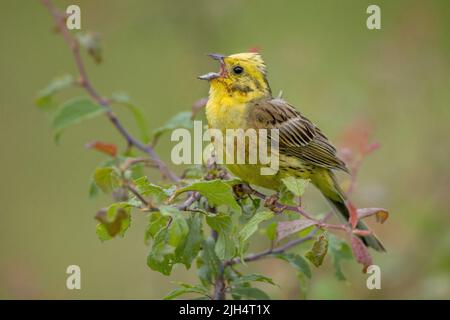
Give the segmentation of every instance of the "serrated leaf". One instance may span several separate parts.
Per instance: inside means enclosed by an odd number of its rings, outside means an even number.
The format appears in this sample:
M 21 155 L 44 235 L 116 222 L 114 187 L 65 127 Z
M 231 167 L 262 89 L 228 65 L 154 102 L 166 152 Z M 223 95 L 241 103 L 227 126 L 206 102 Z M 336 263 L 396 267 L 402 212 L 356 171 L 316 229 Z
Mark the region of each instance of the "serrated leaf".
M 219 214 L 215 215 L 207 216 L 206 220 L 209 226 L 218 233 L 218 238 L 215 247 L 215 251 L 220 260 L 226 260 L 230 259 L 234 257 L 236 253 L 236 245 L 231 233 L 232 229 L 232 223 L 231 216 L 224 214 Z
M 210 237 L 202 241 L 202 247 L 201 254 L 197 262 L 198 274 L 200 279 L 205 286 L 208 286 L 212 284 L 219 271 L 220 265 L 220 261 L 215 252 L 215 241 Z
M 147 176 L 143 176 L 139 178 L 134 180 L 134 183 L 139 193 L 144 196 L 148 196 L 152 197 L 155 201 L 160 202 L 162 202 L 172 195 L 172 189 L 166 189 L 158 185 L 149 182 Z
M 275 284 L 272 279 L 266 276 L 259 274 L 251 274 L 247 275 L 241 276 L 233 280 L 233 284 L 238 284 L 248 282 L 263 282 L 275 285 Z
M 241 207 L 242 211 L 242 220 L 245 221 L 252 217 L 257 211 L 260 206 L 261 200 L 262 199 L 257 198 L 247 197 L 243 199 L 240 199 L 239 203 Z
M 296 196 L 301 197 L 305 191 L 310 181 L 309 179 L 304 179 L 296 178 L 292 176 L 288 176 L 290 177 L 284 178 L 283 177 L 282 181 L 288 190 L 294 194 Z
M 76 98 L 66 102 L 57 109 L 53 118 L 52 125 L 54 132 L 55 141 L 59 141 L 59 139 L 63 130 L 72 125 L 79 123 L 84 120 L 92 118 L 101 114 L 107 110 L 101 106 L 102 105 L 97 104 L 86 98 Z
M 119 177 L 117 173 L 114 168 L 110 167 L 101 167 L 103 168 L 98 168 L 95 170 L 93 178 L 95 183 L 102 191 L 106 193 L 110 193 L 113 189 L 119 186 Z
M 202 217 L 198 214 L 193 214 L 187 221 L 189 232 L 185 239 L 183 243 L 177 247 L 176 252 L 177 261 L 185 265 L 188 270 L 191 266 L 192 262 L 197 256 L 200 250 L 203 238 L 202 223 Z
M 329 234 L 329 251 L 332 258 L 333 264 L 335 271 L 336 278 L 341 281 L 347 280 L 342 270 L 341 263 L 343 260 L 351 260 L 353 256 L 352 257 L 352 252 L 350 246 L 344 241 L 338 238 L 332 234 Z
M 123 237 L 130 224 L 130 213 L 131 207 L 126 203 L 114 203 L 109 208 L 100 210 L 95 217 L 100 223 L 97 225 L 96 232 L 100 240 L 105 241 L 110 239 L 118 235 Z
M 164 298 L 164 300 L 171 300 L 181 295 L 188 293 L 197 293 L 202 295 L 203 296 L 209 297 L 209 293 L 207 289 L 205 287 L 198 285 L 192 285 L 181 283 L 180 284 L 181 287 L 173 290 L 167 294 Z
M 247 299 L 260 300 L 270 300 L 270 297 L 263 291 L 257 288 L 249 287 L 236 287 L 238 288 L 233 288 L 231 292 L 232 294 L 241 298 Z
M 126 94 L 122 93 L 112 93 L 112 98 L 115 102 L 119 103 L 128 109 L 132 114 L 139 130 L 141 138 L 144 142 L 144 143 L 148 143 L 150 141 L 150 137 L 148 123 L 143 114 L 141 110 L 137 106 L 132 103 L 130 98 Z
M 171 118 L 162 126 L 156 129 L 153 134 L 154 135 L 154 139 L 158 139 L 161 135 L 165 133 L 173 130 L 179 128 L 183 128 L 190 129 L 193 127 L 192 114 L 191 112 L 184 111 L 177 114 Z
M 328 241 L 327 234 L 325 233 L 319 236 L 313 244 L 312 248 L 305 254 L 305 256 L 311 263 L 317 267 L 321 266 L 326 255 L 328 250 Z
M 283 253 L 275 255 L 275 257 L 279 258 L 288 262 L 298 271 L 303 273 L 306 277 L 311 278 L 311 271 L 307 262 L 303 257 L 297 254 L 289 253 Z
M 189 191 L 197 191 L 205 197 L 208 201 L 210 206 L 216 206 L 225 205 L 229 207 L 235 211 L 239 212 L 242 210 L 234 198 L 234 194 L 232 188 L 229 183 L 227 183 L 221 180 L 212 180 L 208 181 L 198 181 L 193 183 L 189 185 L 176 190 L 175 194 L 177 195 Z
M 189 232 L 189 226 L 179 210 L 172 207 L 161 206 L 160 210 L 162 216 L 166 216 L 169 217 L 170 222 L 167 226 L 160 229 L 154 237 L 153 245 L 147 258 L 147 265 L 153 270 L 160 272 L 165 275 L 170 275 L 174 264 L 180 261 L 180 256 L 177 255 L 176 249 L 183 244 Z
M 279 191 L 279 202 L 286 205 L 297 205 L 297 203 L 295 201 L 295 196 L 283 183 Z M 286 212 L 290 212 L 288 211 L 286 210 Z
M 240 240 L 244 242 L 245 241 L 249 239 L 257 230 L 259 223 L 270 219 L 274 217 L 274 216 L 273 212 L 269 211 L 260 211 L 262 212 L 257 212 L 244 227 L 240 230 L 239 234 Z
M 75 83 L 74 77 L 71 75 L 66 75 L 55 79 L 45 88 L 40 91 L 39 92 L 35 101 L 36 105 L 41 108 L 45 110 L 51 109 L 52 105 L 52 99 L 55 94 L 71 86 Z
M 153 212 L 149 217 L 149 222 L 146 228 L 145 235 L 145 240 L 147 243 L 150 239 L 154 239 L 157 233 L 163 228 L 167 227 L 170 218 L 168 216 L 164 216 L 159 212 Z
M 277 233 L 278 236 L 277 240 L 279 241 L 284 238 L 292 234 L 300 231 L 317 224 L 317 222 L 311 220 L 305 219 L 296 219 L 298 220 L 286 221 L 282 221 L 278 222 Z
M 96 184 L 94 178 L 95 169 L 90 181 L 89 192 L 89 197 L 93 197 L 97 196 L 100 191 L 100 189 Z M 106 167 L 110 167 L 114 165 L 115 163 L 115 159 L 111 158 L 108 158 L 98 164 L 97 168 Z M 119 155 L 118 157 L 119 161 L 122 161 L 121 157 Z

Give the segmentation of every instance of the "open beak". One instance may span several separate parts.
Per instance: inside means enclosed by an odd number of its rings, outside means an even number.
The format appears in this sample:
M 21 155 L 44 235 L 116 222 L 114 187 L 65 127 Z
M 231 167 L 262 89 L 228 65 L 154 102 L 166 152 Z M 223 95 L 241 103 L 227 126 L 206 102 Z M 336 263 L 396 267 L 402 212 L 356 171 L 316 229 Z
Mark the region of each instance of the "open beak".
M 206 74 L 199 76 L 198 75 L 198 79 L 203 80 L 211 81 L 211 80 L 224 76 L 225 72 L 224 64 L 224 60 L 225 56 L 220 54 L 208 54 L 208 56 L 215 60 L 217 60 L 220 62 L 221 66 L 221 71 L 219 72 L 210 72 Z
M 198 79 L 202 80 L 206 80 L 209 81 L 220 77 L 221 75 L 220 73 L 216 72 L 209 72 L 209 73 L 199 76 L 198 75 Z

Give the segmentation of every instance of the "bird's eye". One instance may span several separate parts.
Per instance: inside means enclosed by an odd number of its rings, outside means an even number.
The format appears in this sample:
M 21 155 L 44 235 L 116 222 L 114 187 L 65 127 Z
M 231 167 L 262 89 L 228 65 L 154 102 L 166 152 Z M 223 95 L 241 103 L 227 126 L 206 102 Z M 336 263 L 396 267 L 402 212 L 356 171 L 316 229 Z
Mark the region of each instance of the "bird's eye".
M 240 74 L 245 70 L 240 66 L 236 66 L 234 67 L 233 68 L 233 72 L 236 74 Z

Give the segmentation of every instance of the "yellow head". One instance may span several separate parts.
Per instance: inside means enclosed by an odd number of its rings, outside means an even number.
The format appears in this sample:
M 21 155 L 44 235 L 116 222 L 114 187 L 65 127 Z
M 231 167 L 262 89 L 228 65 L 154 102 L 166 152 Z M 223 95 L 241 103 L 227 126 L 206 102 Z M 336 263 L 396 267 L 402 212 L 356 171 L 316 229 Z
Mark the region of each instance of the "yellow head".
M 267 73 L 265 64 L 259 53 L 241 53 L 228 56 L 216 54 L 209 54 L 212 58 L 220 62 L 220 72 L 211 72 L 199 77 L 199 79 L 210 81 L 210 95 L 215 96 L 225 96 L 230 99 L 235 99 L 237 102 L 242 103 L 267 96 L 271 96 L 271 90 L 267 80 Z

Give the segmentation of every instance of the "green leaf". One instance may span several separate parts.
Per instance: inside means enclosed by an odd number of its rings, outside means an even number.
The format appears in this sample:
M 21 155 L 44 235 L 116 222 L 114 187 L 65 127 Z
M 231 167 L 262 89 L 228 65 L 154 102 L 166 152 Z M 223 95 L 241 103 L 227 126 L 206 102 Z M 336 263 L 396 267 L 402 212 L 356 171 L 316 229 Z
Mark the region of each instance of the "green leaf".
M 98 187 L 93 179 L 91 179 L 91 184 L 90 182 L 88 194 L 90 198 L 92 198 L 96 197 L 99 193 L 99 191 L 100 191 Z
M 332 234 L 329 234 L 329 251 L 332 258 L 333 264 L 334 265 L 336 278 L 341 281 L 345 281 L 346 278 L 342 270 L 341 262 L 344 260 L 351 260 L 353 257 L 351 249 L 349 245 L 345 241 L 338 238 Z
M 123 237 L 126 231 L 130 225 L 130 215 L 131 207 L 126 203 L 114 203 L 109 208 L 101 210 L 97 213 L 96 218 L 100 223 L 97 225 L 96 232 L 100 240 L 105 241 L 110 239 L 118 235 Z
M 307 186 L 308 186 L 310 180 L 308 179 L 302 179 L 296 178 L 292 176 L 288 176 L 290 177 L 284 178 L 283 177 L 282 181 L 288 190 L 294 194 L 296 196 L 301 197 L 305 191 Z
M 164 216 L 159 212 L 153 212 L 149 217 L 149 222 L 146 228 L 145 235 L 145 240 L 146 242 L 150 240 L 150 239 L 154 239 L 156 235 L 159 231 L 167 226 L 170 218 L 168 216 Z
M 45 88 L 40 91 L 39 92 L 35 101 L 36 105 L 44 110 L 50 110 L 53 106 L 53 96 L 57 93 L 71 86 L 75 83 L 74 77 L 71 75 L 65 75 L 55 79 Z
M 55 113 L 52 123 L 52 127 L 54 131 L 55 141 L 59 141 L 60 136 L 63 130 L 72 125 L 79 123 L 84 120 L 92 118 L 101 114 L 107 110 L 101 106 L 102 105 L 97 104 L 86 98 L 76 98 L 66 102 L 58 108 Z
M 240 230 L 239 235 L 241 241 L 245 241 L 249 239 L 257 230 L 259 223 L 264 222 L 262 221 L 268 220 L 274 217 L 274 216 L 273 212 L 269 211 L 260 211 L 262 212 L 257 212 L 244 227 Z
M 134 180 L 134 183 L 139 193 L 140 193 L 144 196 L 150 196 L 157 202 L 162 202 L 172 195 L 172 189 L 165 189 L 162 187 L 158 185 L 153 184 L 149 182 L 147 176 L 143 176 L 139 178 Z
M 217 206 L 224 205 L 228 206 L 232 209 L 237 212 L 241 212 L 241 209 L 234 197 L 234 194 L 232 188 L 229 183 L 227 183 L 221 180 L 211 180 L 209 181 L 198 181 L 193 183 L 189 185 L 176 190 L 177 195 L 187 191 L 196 191 L 200 192 L 203 196 L 207 198 L 210 206 Z
M 283 184 L 280 189 L 279 194 L 279 202 L 283 204 L 290 205 L 297 205 L 295 201 L 295 195 Z M 287 211 L 285 212 L 291 212 L 289 211 L 285 210 Z
M 220 261 L 215 252 L 215 241 L 210 237 L 203 241 L 201 254 L 197 262 L 198 274 L 200 279 L 205 286 L 211 285 L 216 277 L 219 271 L 220 265 Z
M 215 247 L 215 251 L 220 260 L 226 260 L 230 259 L 234 257 L 236 253 L 236 246 L 235 242 L 231 233 L 232 229 L 232 223 L 231 216 L 223 214 L 219 214 L 215 215 L 207 216 L 206 220 L 209 226 L 218 233 L 218 238 Z
M 289 253 L 281 253 L 283 254 L 278 254 L 274 256 L 288 262 L 296 269 L 300 272 L 302 272 L 306 277 L 311 278 L 311 271 L 307 262 L 303 257 L 297 254 Z
M 142 140 L 146 143 L 150 142 L 150 137 L 148 123 L 144 116 L 142 112 L 137 106 L 132 103 L 130 99 L 126 94 L 122 93 L 113 93 L 112 96 L 113 101 L 117 102 L 125 107 L 131 112 L 138 127 L 140 134 Z
M 263 291 L 257 288 L 247 287 L 238 287 L 233 289 L 232 289 L 231 293 L 235 296 L 246 299 L 263 300 L 270 300 L 270 297 Z
M 321 266 L 326 255 L 328 250 L 328 241 L 327 234 L 325 233 L 321 235 L 317 238 L 317 239 L 313 244 L 312 248 L 305 254 L 305 256 L 311 263 L 317 267 Z
M 93 198 L 94 197 L 98 195 L 100 191 L 100 188 L 96 185 L 94 177 L 95 171 L 94 172 L 90 180 L 89 191 L 88 190 L 89 197 Z M 108 158 L 101 162 L 100 162 L 96 168 L 109 167 L 113 166 L 114 165 L 116 160 L 112 158 Z M 120 157 L 119 155 L 119 161 L 122 161 Z
M 239 203 L 241 207 L 242 211 L 242 222 L 244 223 L 250 219 L 257 211 L 260 206 L 261 200 L 262 199 L 257 198 L 247 197 L 243 199 L 240 199 Z
M 154 135 L 154 139 L 158 139 L 161 135 L 169 131 L 171 131 L 178 128 L 183 128 L 190 129 L 193 127 L 192 114 L 191 112 L 184 111 L 177 114 L 166 122 L 164 125 L 156 129 L 153 134 Z
M 259 274 L 248 274 L 250 275 L 245 275 L 237 278 L 234 280 L 233 281 L 234 284 L 238 284 L 248 282 L 263 282 L 275 285 L 275 284 L 272 279 L 263 275 Z
M 113 167 L 101 167 L 103 168 L 98 168 L 95 170 L 93 178 L 95 183 L 102 191 L 106 193 L 110 193 L 111 191 L 119 186 L 119 177 L 117 173 Z
M 155 236 L 152 247 L 147 259 L 148 266 L 153 270 L 160 272 L 165 275 L 170 275 L 174 264 L 180 260 L 176 250 L 179 246 L 183 244 L 189 232 L 189 226 L 179 210 L 173 207 L 161 206 L 160 210 L 162 216 L 167 216 L 171 220 L 168 226 L 159 230 Z
M 178 284 L 182 287 L 173 290 L 168 294 L 164 297 L 164 300 L 171 300 L 181 295 L 188 293 L 197 293 L 209 298 L 210 297 L 207 288 L 204 287 L 200 285 L 191 285 L 183 283 Z
M 269 239 L 269 240 L 273 241 L 276 240 L 277 236 L 277 229 L 278 223 L 274 221 L 267 226 L 266 230 L 266 234 Z
M 179 245 L 176 250 L 177 261 L 184 264 L 188 270 L 191 266 L 192 262 L 197 256 L 200 250 L 203 238 L 202 223 L 202 217 L 198 214 L 193 214 L 187 221 L 189 232 L 183 244 Z

